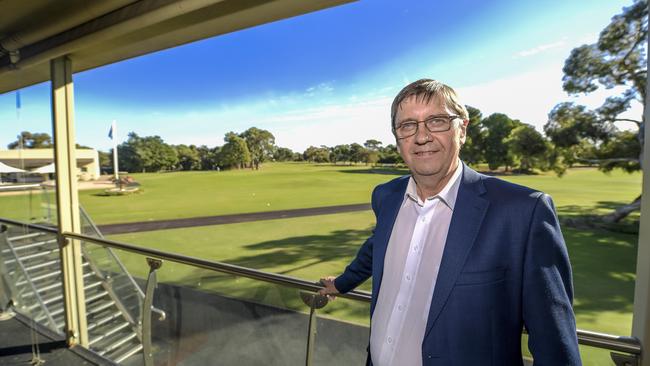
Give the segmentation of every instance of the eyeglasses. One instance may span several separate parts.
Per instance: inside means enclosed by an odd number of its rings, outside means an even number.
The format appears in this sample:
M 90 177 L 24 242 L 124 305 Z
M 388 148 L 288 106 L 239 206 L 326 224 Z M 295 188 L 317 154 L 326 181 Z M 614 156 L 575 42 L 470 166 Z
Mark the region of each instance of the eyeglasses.
M 410 120 L 403 121 L 398 127 L 394 127 L 393 131 L 398 139 L 402 139 L 410 137 L 416 134 L 420 123 L 424 123 L 428 131 L 432 133 L 445 132 L 449 130 L 451 126 L 451 122 L 461 116 L 455 115 L 434 115 L 422 121 Z

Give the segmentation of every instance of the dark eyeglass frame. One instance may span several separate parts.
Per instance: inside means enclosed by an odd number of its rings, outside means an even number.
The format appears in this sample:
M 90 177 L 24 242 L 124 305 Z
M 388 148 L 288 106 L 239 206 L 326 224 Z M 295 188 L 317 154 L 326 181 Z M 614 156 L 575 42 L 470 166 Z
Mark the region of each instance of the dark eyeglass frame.
M 393 127 L 393 132 L 397 139 L 403 139 L 411 137 L 417 134 L 419 129 L 419 126 L 422 122 L 430 133 L 447 132 L 451 127 L 451 122 L 456 119 L 461 117 L 458 115 L 433 115 L 422 121 L 416 120 L 408 120 L 402 121 L 398 127 Z M 398 131 L 405 131 L 402 129 L 406 126 L 411 126 L 415 124 L 415 128 L 412 133 L 408 134 L 398 133 Z M 436 128 L 432 123 L 436 120 L 441 120 L 441 119 L 446 121 L 444 128 Z

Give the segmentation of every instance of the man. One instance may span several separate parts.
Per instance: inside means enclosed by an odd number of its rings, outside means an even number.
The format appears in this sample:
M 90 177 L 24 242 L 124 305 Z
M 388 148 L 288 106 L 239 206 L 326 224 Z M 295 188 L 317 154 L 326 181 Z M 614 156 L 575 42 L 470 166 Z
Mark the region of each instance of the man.
M 372 195 L 372 207 L 376 217 L 376 226 L 372 236 L 362 245 L 356 257 L 339 277 L 323 279 L 324 288 L 319 292 L 325 296 L 348 292 L 372 276 L 371 328 L 368 363 L 375 366 L 450 365 L 522 365 L 521 336 L 524 325 L 529 334 L 528 344 L 536 365 L 580 365 L 574 315 L 572 311 L 572 280 L 568 255 L 550 197 L 540 192 L 477 173 L 459 161 L 459 153 L 466 136 L 468 113 L 452 88 L 433 80 L 423 79 L 406 86 L 396 97 L 391 107 L 391 121 L 399 152 L 412 173 L 376 187 Z

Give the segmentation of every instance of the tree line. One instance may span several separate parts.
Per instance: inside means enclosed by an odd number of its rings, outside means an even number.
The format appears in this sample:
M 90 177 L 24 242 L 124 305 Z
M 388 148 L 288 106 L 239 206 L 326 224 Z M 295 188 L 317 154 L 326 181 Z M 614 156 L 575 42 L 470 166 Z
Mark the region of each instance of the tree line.
M 126 141 L 117 146 L 119 167 L 124 170 L 134 172 L 152 172 L 178 170 L 199 170 L 236 169 L 249 168 L 257 170 L 263 162 L 271 160 L 282 161 L 286 160 L 287 149 L 276 146 L 273 134 L 266 130 L 252 127 L 241 133 L 229 132 L 224 137 L 225 145 L 213 147 L 180 144 L 176 145 L 167 144 L 160 136 L 140 136 L 134 132 L 129 133 Z M 101 166 L 109 166 L 112 150 L 102 158 Z

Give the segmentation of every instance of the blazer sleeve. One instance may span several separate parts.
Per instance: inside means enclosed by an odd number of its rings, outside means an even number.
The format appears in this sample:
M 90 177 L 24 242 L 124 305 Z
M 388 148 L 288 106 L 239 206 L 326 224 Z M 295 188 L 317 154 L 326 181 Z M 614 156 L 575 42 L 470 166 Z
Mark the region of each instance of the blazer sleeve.
M 547 195 L 539 193 L 530 223 L 523 269 L 523 320 L 529 335 L 528 346 L 532 354 L 535 366 L 581 365 L 577 339 L 575 318 L 572 307 L 573 292 L 571 268 L 567 250 L 551 198 Z
M 372 269 L 373 247 L 375 230 L 373 228 L 371 236 L 363 243 L 356 256 L 350 264 L 346 268 L 342 274 L 335 279 L 334 284 L 337 290 L 341 293 L 345 293 L 352 290 L 369 278 L 372 274 Z M 376 218 L 377 219 L 378 192 L 380 185 L 373 190 L 371 201 L 371 205 Z

